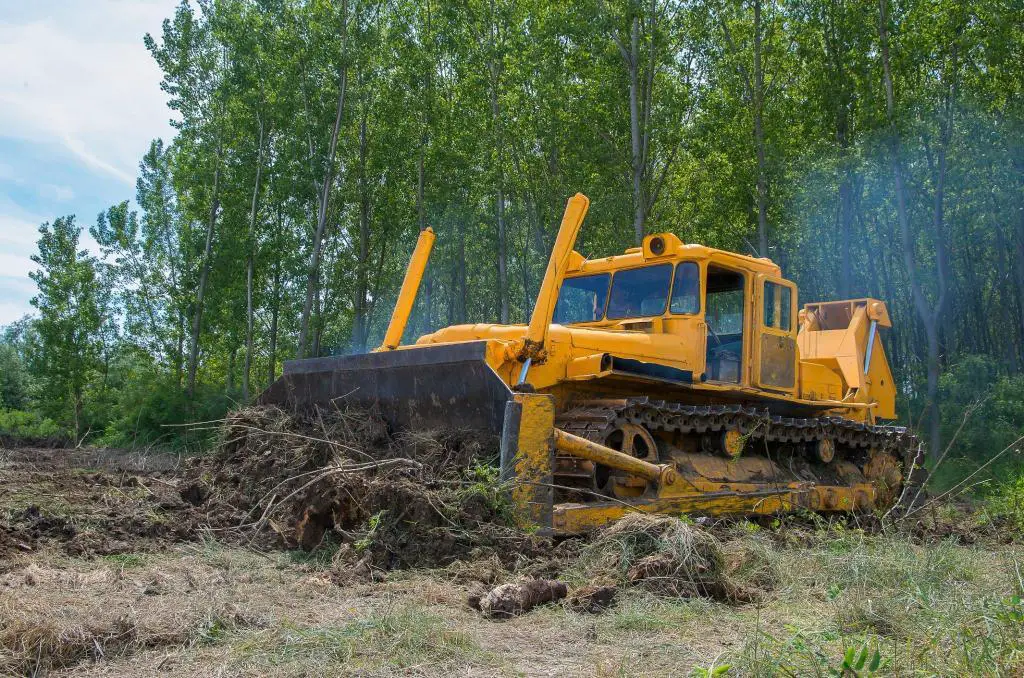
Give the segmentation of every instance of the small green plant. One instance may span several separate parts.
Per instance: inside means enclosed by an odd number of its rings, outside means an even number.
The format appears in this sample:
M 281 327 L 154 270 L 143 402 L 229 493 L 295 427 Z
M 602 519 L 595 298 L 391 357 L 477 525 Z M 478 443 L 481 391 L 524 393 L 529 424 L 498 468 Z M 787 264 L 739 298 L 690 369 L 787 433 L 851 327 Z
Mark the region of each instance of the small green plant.
M 866 639 L 859 649 L 851 646 L 845 652 L 841 665 L 838 669 L 832 667 L 832 675 L 844 677 L 850 676 L 855 677 L 876 675 L 879 670 L 885 665 L 878 649 L 874 647 L 874 652 L 870 653 L 867 640 Z
M 1024 534 L 1024 471 L 1006 481 L 998 484 L 991 492 L 988 500 L 989 512 L 993 517 L 1002 519 L 1009 523 L 1011 527 L 1019 533 Z
M 728 675 L 732 668 L 730 664 L 725 664 L 717 665 L 717 660 L 707 667 L 696 667 L 692 668 L 689 674 L 691 678 L 714 678 L 720 676 L 724 676 Z
M 511 525 L 516 523 L 515 508 L 511 499 L 509 483 L 502 483 L 500 477 L 500 469 L 492 465 L 476 463 L 466 469 L 463 475 L 464 484 L 458 490 L 456 498 L 458 502 L 463 504 L 476 497 L 481 498 L 488 509 L 502 524 Z
M 370 517 L 368 521 L 368 525 L 366 534 L 354 543 L 354 548 L 358 553 L 362 553 L 369 549 L 372 545 L 377 532 L 381 525 L 383 520 L 387 513 L 387 510 L 382 510 Z

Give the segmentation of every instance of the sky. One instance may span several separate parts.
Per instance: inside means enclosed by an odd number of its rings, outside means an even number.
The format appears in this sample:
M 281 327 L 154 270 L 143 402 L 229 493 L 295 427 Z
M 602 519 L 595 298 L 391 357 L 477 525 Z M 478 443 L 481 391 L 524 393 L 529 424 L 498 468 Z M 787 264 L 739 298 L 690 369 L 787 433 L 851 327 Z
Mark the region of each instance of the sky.
M 173 13 L 177 0 L 0 0 L 0 327 L 33 310 L 29 302 L 36 289 L 28 274 L 37 267 L 29 258 L 35 251 L 39 224 L 73 213 L 83 229 L 83 247 L 96 247 L 86 231 L 99 213 L 115 203 L 134 198 L 137 167 L 152 138 L 172 139 L 165 93 L 160 88 L 161 73 L 142 43 L 145 32 L 159 37 L 162 21 Z

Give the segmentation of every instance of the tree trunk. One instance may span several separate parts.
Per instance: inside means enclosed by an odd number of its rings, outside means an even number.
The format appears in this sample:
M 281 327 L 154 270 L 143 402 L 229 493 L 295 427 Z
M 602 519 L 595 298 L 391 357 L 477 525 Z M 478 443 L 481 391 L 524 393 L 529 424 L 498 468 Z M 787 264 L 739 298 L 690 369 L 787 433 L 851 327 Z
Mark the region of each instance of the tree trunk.
M 367 112 L 364 106 L 359 128 L 359 159 L 358 170 L 359 216 L 358 257 L 356 272 L 356 282 L 353 300 L 352 348 L 358 352 L 365 351 L 366 329 L 366 310 L 368 286 L 368 261 L 370 234 L 370 202 L 369 189 L 366 172 L 368 142 L 367 137 Z
M 254 282 L 256 226 L 257 210 L 263 161 L 263 150 L 264 128 L 262 120 L 257 114 L 259 129 L 258 149 L 256 173 L 251 204 L 248 234 L 248 245 L 246 291 L 247 310 L 246 315 L 246 344 L 242 382 L 242 402 L 249 403 L 250 378 L 253 358 L 254 292 L 253 288 Z
M 216 219 L 219 208 L 220 157 L 221 151 L 218 147 L 214 177 L 210 212 L 206 232 L 204 251 L 196 297 L 196 305 L 192 322 L 188 368 L 187 392 L 190 398 L 194 395 L 196 380 L 199 349 L 199 341 L 206 288 L 211 264 L 211 255 Z
M 1019 210 L 1019 214 L 1016 237 L 1014 239 L 1014 257 L 1015 261 L 1014 272 L 1014 277 L 1017 289 L 1017 296 L 1018 304 L 1021 308 L 1019 313 L 1021 324 L 1020 330 L 1021 334 L 1022 344 L 1024 344 L 1024 302 L 1024 260 L 1024 208 Z M 1024 358 L 1024 352 L 1022 352 L 1022 358 Z
M 433 104 L 433 74 L 436 64 L 429 60 L 424 73 L 424 98 L 421 123 L 422 128 L 417 169 L 417 212 L 419 231 L 425 230 L 428 226 L 425 199 L 425 191 L 426 175 L 425 158 L 430 139 L 430 114 Z M 424 275 L 421 306 L 422 310 L 419 325 L 422 334 L 432 331 L 434 268 L 428 265 Z M 426 1 L 426 20 L 424 38 L 424 44 L 429 45 L 432 38 L 432 12 L 430 0 Z
M 644 165 L 641 131 L 639 100 L 640 95 L 639 72 L 639 30 L 640 24 L 639 17 L 634 17 L 631 25 L 630 44 L 628 55 L 624 52 L 623 57 L 626 62 L 629 78 L 630 127 L 631 145 L 632 187 L 634 207 L 634 221 L 633 225 L 635 245 L 641 245 L 645 233 L 646 211 L 646 201 L 643 191 Z
M 176 384 L 179 389 L 182 387 L 184 379 L 184 348 L 186 319 L 183 313 L 179 309 L 178 314 L 178 322 L 176 328 L 176 343 L 175 366 Z
M 276 371 L 277 349 L 279 318 L 281 298 L 281 282 L 280 265 L 279 261 L 275 261 L 273 279 L 273 295 L 271 309 L 271 318 L 269 332 L 268 381 L 268 385 L 272 384 L 276 378 Z
M 504 145 L 500 105 L 498 97 L 498 90 L 500 86 L 501 68 L 492 56 L 489 66 L 491 77 L 490 100 L 496 159 L 496 170 L 495 203 L 497 227 L 497 251 L 498 299 L 499 319 L 502 324 L 507 324 L 509 319 L 508 279 L 507 266 L 507 238 L 505 218 L 504 173 Z
M 311 353 L 311 357 L 319 357 L 321 354 L 321 341 L 323 326 L 323 318 L 321 296 L 322 291 L 321 284 L 321 276 L 318 274 L 314 281 L 314 303 L 312 323 L 313 329 L 312 334 Z
M 764 82 L 762 52 L 761 0 L 754 0 L 754 28 L 753 37 L 754 59 L 753 107 L 754 133 L 757 161 L 757 196 L 759 256 L 768 257 L 767 188 L 767 175 L 765 143 L 763 126 Z
M 427 134 L 425 130 L 421 140 L 417 169 L 417 187 L 416 206 L 418 222 L 418 228 L 421 232 L 428 227 L 426 215 L 425 196 L 425 154 L 427 142 Z M 432 267 L 428 265 L 424 276 L 421 308 L 422 310 L 419 324 L 421 333 L 431 332 L 432 326 L 433 279 Z
M 895 100 L 889 53 L 887 0 L 880 0 L 879 32 L 888 125 L 888 143 L 890 151 L 890 160 L 894 181 L 894 189 L 904 262 L 910 283 L 913 302 L 924 329 L 928 353 L 926 365 L 927 379 L 927 406 L 929 425 L 929 452 L 933 455 L 941 454 L 940 415 L 938 403 L 939 353 L 938 330 L 939 319 L 945 303 L 946 288 L 944 275 L 940 272 L 938 276 L 939 298 L 934 308 L 930 307 L 920 283 L 915 256 L 915 240 L 911 231 L 901 164 L 901 146 L 895 116 Z
M 226 391 L 229 395 L 233 392 L 235 384 L 234 382 L 237 351 L 237 348 L 233 347 L 229 352 L 226 376 Z
M 840 234 L 840 297 L 847 300 L 853 296 L 852 254 L 853 228 L 855 215 L 854 202 L 854 178 L 851 166 L 848 111 L 845 97 L 840 97 L 841 101 L 837 112 L 836 136 L 840 151 L 839 209 L 838 229 Z
M 318 192 L 318 221 L 311 248 L 306 287 L 306 296 L 300 323 L 297 357 L 302 358 L 306 356 L 310 319 L 314 298 L 314 289 L 320 266 L 321 251 L 326 223 L 328 202 L 333 179 L 334 163 L 338 137 L 344 107 L 347 84 L 347 0 L 342 0 L 342 53 L 339 71 L 339 91 L 336 109 L 336 113 L 323 180 Z
M 454 269 L 455 273 L 454 300 L 453 306 L 455 310 L 455 322 L 464 323 L 468 320 L 467 307 L 467 279 L 465 225 L 461 218 L 457 224 L 458 235 L 457 240 L 458 248 L 456 265 Z

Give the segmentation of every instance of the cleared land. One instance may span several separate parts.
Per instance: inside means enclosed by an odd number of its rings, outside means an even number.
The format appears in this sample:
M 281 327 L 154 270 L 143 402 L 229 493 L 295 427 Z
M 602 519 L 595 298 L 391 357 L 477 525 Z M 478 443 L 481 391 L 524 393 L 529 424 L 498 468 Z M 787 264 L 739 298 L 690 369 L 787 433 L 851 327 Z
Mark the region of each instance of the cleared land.
M 504 549 L 501 532 L 456 539 L 457 548 L 434 552 L 435 566 L 406 566 L 415 542 L 374 538 L 384 528 L 380 510 L 353 534 L 349 545 L 328 544 L 310 552 L 282 547 L 295 533 L 288 528 L 236 529 L 249 507 L 225 517 L 225 497 L 197 499 L 195 479 L 206 476 L 206 493 L 217 495 L 210 467 L 185 469 L 174 457 L 140 457 L 116 451 L 7 448 L 0 455 L 0 671 L 16 675 L 547 675 L 707 675 L 726 665 L 730 675 L 821 674 L 841 672 L 849 648 L 863 675 L 877 662 L 879 674 L 1020 675 L 1024 672 L 1024 550 L 1000 529 L 960 514 L 938 511 L 911 530 L 889 535 L 807 518 L 760 526 L 747 522 L 661 527 L 563 543 L 552 549 L 528 539 Z M 573 612 L 565 603 L 549 604 L 508 620 L 488 620 L 466 603 L 470 594 L 535 574 L 559 577 L 572 593 L 595 583 L 618 587 L 612 606 L 600 613 Z M 645 562 L 649 572 L 682 553 L 688 567 L 643 578 L 632 574 Z M 462 508 L 438 511 L 465 531 Z M 662 549 L 646 556 L 639 547 L 650 542 Z

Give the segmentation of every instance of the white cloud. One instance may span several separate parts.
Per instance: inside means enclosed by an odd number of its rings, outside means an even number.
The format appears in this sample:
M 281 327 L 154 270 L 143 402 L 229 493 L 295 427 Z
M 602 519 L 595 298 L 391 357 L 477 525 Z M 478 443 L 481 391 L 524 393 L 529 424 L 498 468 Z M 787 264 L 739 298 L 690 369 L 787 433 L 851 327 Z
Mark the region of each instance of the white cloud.
M 35 251 L 38 234 L 38 227 L 44 220 L 40 219 L 36 221 L 0 214 L 0 251 L 8 254 L 16 251 L 27 253 Z M 0 268 L 0 274 L 9 275 L 9 273 Z M 0 202 L 0 211 L 4 207 Z
M 0 251 L 0 270 L 6 276 L 23 278 L 28 279 L 28 274 L 39 267 L 25 254 L 10 253 L 5 251 Z
M 27 313 L 31 312 L 32 308 L 26 304 L 21 304 L 4 301 L 0 301 L 0 326 L 6 326 L 22 318 Z
M 26 275 L 37 267 L 29 258 L 35 252 L 39 224 L 59 214 L 77 213 L 84 227 L 102 206 L 131 196 L 138 162 L 154 137 L 172 138 L 165 93 L 160 88 L 161 73 L 142 43 L 145 32 L 160 36 L 162 19 L 172 16 L 179 0 L 0 0 L 0 137 L 12 151 L 0 160 L 0 326 L 32 310 L 28 303 L 36 286 Z M 81 247 L 96 252 L 96 243 L 83 231 Z M 54 159 L 62 165 L 48 168 L 46 161 Z
M 74 190 L 69 186 L 49 184 L 41 184 L 37 189 L 37 193 L 39 197 L 45 200 L 57 202 L 66 202 L 72 200 L 75 196 Z
M 146 31 L 159 35 L 161 20 L 174 12 L 175 0 L 101 0 L 90 2 L 44 2 L 11 21 L 0 16 L 0 134 L 33 142 L 54 143 L 65 147 L 86 165 L 132 185 L 137 164 L 153 136 L 171 137 L 165 95 L 158 86 L 162 75 L 141 41 Z

